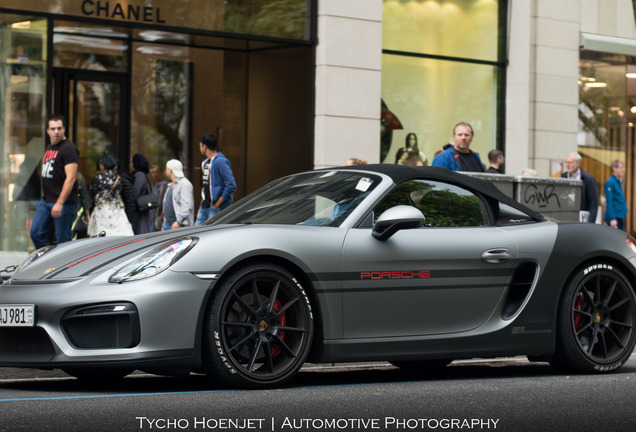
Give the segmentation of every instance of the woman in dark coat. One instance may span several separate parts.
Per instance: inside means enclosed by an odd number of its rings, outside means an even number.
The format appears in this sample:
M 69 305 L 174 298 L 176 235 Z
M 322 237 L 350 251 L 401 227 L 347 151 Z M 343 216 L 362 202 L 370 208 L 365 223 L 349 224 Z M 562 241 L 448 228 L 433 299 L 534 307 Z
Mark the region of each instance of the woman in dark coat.
M 140 154 L 134 154 L 131 163 L 131 168 L 133 184 L 132 189 L 135 202 L 139 196 L 147 194 L 152 190 L 148 179 L 149 165 L 147 158 Z M 140 211 L 135 208 L 131 223 L 135 234 L 140 234 L 147 233 L 152 231 L 152 221 L 150 211 Z

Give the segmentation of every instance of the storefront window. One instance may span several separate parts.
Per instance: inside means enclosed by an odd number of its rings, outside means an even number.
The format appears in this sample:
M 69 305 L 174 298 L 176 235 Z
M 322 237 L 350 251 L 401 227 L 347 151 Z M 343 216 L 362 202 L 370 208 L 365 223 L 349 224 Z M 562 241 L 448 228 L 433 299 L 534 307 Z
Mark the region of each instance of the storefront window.
M 16 263 L 15 252 L 25 255 L 32 246 L 29 239 L 29 230 L 36 206 L 40 199 L 39 163 L 44 149 L 44 127 L 43 120 L 45 116 L 47 24 L 45 19 L 24 16 L 0 14 L 0 52 L 7 54 L 0 59 L 0 198 L 0 268 Z M 11 252 L 9 262 L 5 262 L 4 256 Z
M 582 52 L 580 59 L 579 94 L 579 136 L 578 143 L 581 148 L 596 149 L 601 151 L 597 154 L 606 155 L 599 158 L 605 160 L 607 156 L 612 157 L 619 156 L 616 152 L 624 154 L 626 147 L 625 127 L 629 121 L 633 121 L 636 117 L 636 113 L 632 113 L 628 104 L 627 84 L 629 80 L 626 75 L 627 67 L 625 56 L 588 52 Z
M 437 151 L 452 140 L 452 130 L 454 125 L 461 121 L 468 121 L 473 127 L 475 134 L 471 148 L 482 155 L 482 162 L 487 163 L 487 153 L 493 148 L 495 141 L 495 104 L 494 89 L 496 81 L 496 68 L 491 66 L 418 58 L 404 57 L 384 54 L 383 59 L 382 84 L 383 99 L 387 107 L 400 121 L 402 128 L 393 130 L 392 146 L 384 162 L 394 163 L 396 151 L 401 147 L 407 146 L 406 137 L 408 133 L 416 133 L 419 150 L 425 154 L 429 165 Z
M 582 50 L 580 54 L 579 71 L 579 110 L 578 151 L 582 157 L 581 168 L 595 177 L 600 195 L 603 195 L 603 185 L 612 173 L 610 166 L 612 161 L 619 160 L 626 163 L 627 173 L 624 185 L 625 193 L 629 205 L 633 188 L 634 167 L 630 161 L 633 157 L 634 137 L 636 122 L 636 58 L 622 55 Z
M 451 140 L 454 125 L 462 121 L 469 122 L 473 127 L 475 134 L 471 148 L 481 154 L 483 162 L 487 163 L 487 152 L 498 146 L 498 114 L 502 90 L 499 83 L 506 65 L 498 59 L 501 36 L 500 15 L 500 2 L 493 0 L 385 0 L 383 5 L 382 118 L 382 144 L 381 161 L 394 164 L 397 151 L 406 145 L 407 134 L 414 133 L 417 137 L 418 148 L 425 156 L 429 165 L 437 152 Z
M 498 61 L 498 0 L 383 0 L 383 49 L 424 54 Z
M 130 154 L 140 153 L 148 159 L 150 164 L 160 166 L 162 173 L 166 162 L 170 159 L 176 158 L 183 162 L 187 171 L 191 145 L 191 120 L 193 61 L 190 48 L 177 46 L 165 46 L 134 43 L 133 48 L 131 126 L 130 143 L 131 149 Z

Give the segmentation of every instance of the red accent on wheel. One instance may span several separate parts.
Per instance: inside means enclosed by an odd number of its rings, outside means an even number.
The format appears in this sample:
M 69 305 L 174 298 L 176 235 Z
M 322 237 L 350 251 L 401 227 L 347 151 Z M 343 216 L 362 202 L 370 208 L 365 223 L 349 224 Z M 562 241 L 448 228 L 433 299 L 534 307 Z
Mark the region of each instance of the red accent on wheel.
M 272 345 L 271 352 L 272 358 L 274 358 L 283 350 L 277 345 Z M 286 314 L 282 313 L 278 318 L 278 322 L 280 326 L 286 326 Z M 281 300 L 276 299 L 274 306 L 274 311 L 278 311 L 282 306 Z M 285 332 L 281 331 L 279 335 L 280 339 L 284 341 L 285 339 Z
M 581 296 L 579 295 L 576 299 L 574 308 L 579 311 L 582 310 L 582 306 L 583 300 Z M 579 329 L 580 327 L 580 322 L 581 318 L 580 314 L 575 314 L 574 319 L 574 325 L 575 329 Z

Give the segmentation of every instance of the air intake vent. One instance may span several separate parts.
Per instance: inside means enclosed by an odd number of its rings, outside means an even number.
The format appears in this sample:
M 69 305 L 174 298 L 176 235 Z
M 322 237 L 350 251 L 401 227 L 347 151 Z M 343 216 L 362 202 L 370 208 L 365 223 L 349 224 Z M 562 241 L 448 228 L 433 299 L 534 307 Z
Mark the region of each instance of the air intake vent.
M 514 269 L 510 288 L 507 294 L 503 309 L 502 316 L 503 319 L 510 319 L 517 313 L 530 293 L 538 270 L 538 266 L 536 263 L 526 262 L 521 264 Z
M 120 305 L 111 305 L 95 306 L 73 311 L 65 316 L 62 321 L 62 328 L 70 344 L 78 349 L 99 349 L 130 348 L 138 345 L 140 338 L 139 321 L 136 309 L 130 303 Z

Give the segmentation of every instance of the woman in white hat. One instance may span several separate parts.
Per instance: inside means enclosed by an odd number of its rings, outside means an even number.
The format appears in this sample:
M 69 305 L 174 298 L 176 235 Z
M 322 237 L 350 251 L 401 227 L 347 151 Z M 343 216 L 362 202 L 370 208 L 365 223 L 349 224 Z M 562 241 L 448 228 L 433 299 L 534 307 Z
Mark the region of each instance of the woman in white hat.
M 184 176 L 182 162 L 173 158 L 166 163 L 166 175 L 172 182 L 165 195 L 163 204 L 164 212 L 164 218 L 162 230 L 168 230 L 185 226 L 192 226 L 194 221 L 194 203 L 193 184 Z

